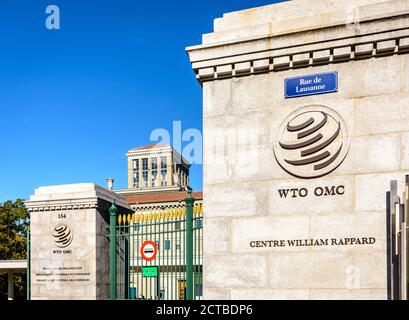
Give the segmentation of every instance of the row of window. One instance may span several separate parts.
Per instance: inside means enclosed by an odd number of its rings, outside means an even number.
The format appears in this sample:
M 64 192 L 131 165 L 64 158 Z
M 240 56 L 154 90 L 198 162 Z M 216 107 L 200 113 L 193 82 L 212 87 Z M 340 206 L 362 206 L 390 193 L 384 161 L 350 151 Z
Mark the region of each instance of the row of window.
M 168 240 L 164 240 L 163 246 L 164 250 L 171 250 L 171 240 L 167 239 Z M 175 242 L 175 250 L 180 250 L 181 248 L 181 241 L 180 239 L 176 239 Z M 157 246 L 158 250 L 160 250 L 160 241 L 155 241 L 155 242 Z M 202 241 L 202 238 L 201 238 L 197 240 L 200 242 Z
M 167 186 L 167 158 L 165 155 L 164 157 L 160 157 L 160 161 L 161 165 L 160 170 L 160 186 Z M 148 164 L 149 158 L 142 158 L 142 188 L 146 188 L 149 186 L 148 175 L 149 168 Z M 151 158 L 151 181 L 150 186 L 154 187 L 157 186 L 158 164 L 158 158 Z M 139 159 L 135 159 L 133 162 L 133 188 L 139 188 L 141 187 L 139 178 L 140 172 Z
M 170 250 L 171 248 L 171 240 L 164 240 L 164 250 Z M 181 245 L 180 240 L 181 239 L 176 240 L 175 248 L 176 250 L 180 250 L 181 249 Z M 160 247 L 160 241 L 155 241 L 156 244 L 159 250 Z

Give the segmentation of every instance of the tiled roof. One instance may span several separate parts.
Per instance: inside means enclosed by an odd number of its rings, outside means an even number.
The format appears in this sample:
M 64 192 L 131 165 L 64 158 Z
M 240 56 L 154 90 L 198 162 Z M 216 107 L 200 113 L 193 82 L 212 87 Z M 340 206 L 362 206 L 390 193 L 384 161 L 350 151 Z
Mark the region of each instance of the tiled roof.
M 170 192 L 152 193 L 125 195 L 124 196 L 129 205 L 137 204 L 154 203 L 171 202 L 184 201 L 187 195 L 186 191 L 179 191 L 175 192 Z M 195 200 L 203 200 L 203 191 L 197 191 L 192 193 L 192 195 Z

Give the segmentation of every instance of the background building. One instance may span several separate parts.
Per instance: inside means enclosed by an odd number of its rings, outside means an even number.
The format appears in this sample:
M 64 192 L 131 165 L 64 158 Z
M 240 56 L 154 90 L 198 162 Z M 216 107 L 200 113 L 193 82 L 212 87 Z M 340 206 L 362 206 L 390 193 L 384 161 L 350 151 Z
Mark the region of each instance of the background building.
M 164 210 L 181 208 L 185 206 L 184 202 L 187 193 L 189 182 L 189 175 L 190 163 L 179 154 L 172 146 L 165 144 L 151 144 L 129 150 L 126 155 L 128 160 L 128 189 L 118 189 L 113 191 L 123 196 L 131 207 L 138 213 L 147 213 L 157 210 Z M 203 199 L 203 195 L 202 191 L 196 191 L 191 193 L 195 200 L 195 204 L 201 204 Z M 108 179 L 108 189 L 112 189 L 113 185 L 113 179 Z
M 189 172 L 190 164 L 175 150 L 171 146 L 164 144 L 152 144 L 140 147 L 129 150 L 126 155 L 128 158 L 128 189 L 117 193 L 124 194 L 151 191 L 176 191 L 186 190 L 186 187 L 189 183 Z
M 128 159 L 128 188 L 113 191 L 123 196 L 135 214 L 118 214 L 117 242 L 119 246 L 118 259 L 118 298 L 185 300 L 186 274 L 186 205 L 185 201 L 188 189 L 190 164 L 171 146 L 164 144 L 152 144 L 129 150 L 126 155 Z M 202 191 L 191 192 L 195 200 L 193 212 L 193 241 L 194 299 L 202 299 L 202 273 L 203 231 L 202 214 L 203 216 Z M 158 253 L 156 258 L 151 261 L 144 261 L 141 255 L 141 247 L 145 241 L 153 241 L 156 245 Z M 156 271 L 158 276 L 146 276 L 147 269 Z M 108 178 L 108 188 L 113 189 L 113 180 Z

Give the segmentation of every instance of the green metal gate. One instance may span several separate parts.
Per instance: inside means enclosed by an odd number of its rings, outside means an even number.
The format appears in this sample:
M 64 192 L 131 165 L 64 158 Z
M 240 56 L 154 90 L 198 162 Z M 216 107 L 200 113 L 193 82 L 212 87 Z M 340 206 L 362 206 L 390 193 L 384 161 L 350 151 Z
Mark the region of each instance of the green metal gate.
M 113 204 L 110 209 L 110 241 L 111 245 L 110 264 L 110 299 L 117 299 L 180 300 L 197 300 L 202 298 L 202 278 L 203 226 L 202 222 L 203 208 L 201 203 L 195 205 L 190 190 L 185 200 L 186 206 L 180 206 L 171 210 L 163 210 L 146 213 L 121 214 Z M 146 252 L 147 257 L 143 257 Z

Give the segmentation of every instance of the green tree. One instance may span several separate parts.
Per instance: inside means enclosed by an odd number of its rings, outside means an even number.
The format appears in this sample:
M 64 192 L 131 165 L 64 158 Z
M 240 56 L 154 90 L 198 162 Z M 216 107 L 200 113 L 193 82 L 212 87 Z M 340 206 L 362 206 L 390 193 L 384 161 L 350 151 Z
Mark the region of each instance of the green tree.
M 7 201 L 1 204 L 0 205 L 0 260 L 17 260 L 26 259 L 27 255 L 26 248 L 27 241 L 26 234 L 29 223 L 29 215 L 22 199 L 18 199 L 15 201 Z M 15 299 L 25 299 L 26 295 L 26 275 L 22 274 L 15 274 L 15 286 L 14 291 Z M 4 299 L 8 290 L 7 285 L 7 274 L 0 274 L 0 299 Z

